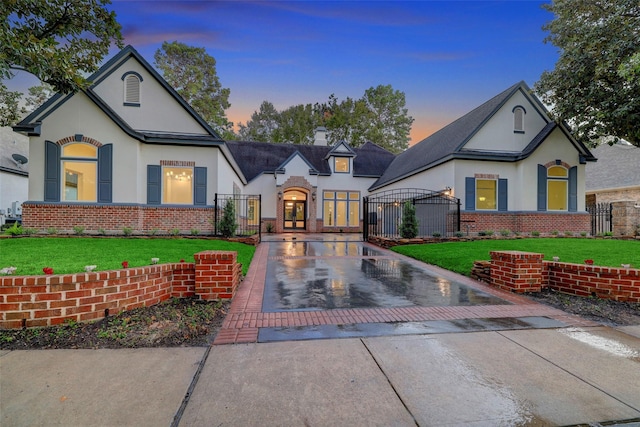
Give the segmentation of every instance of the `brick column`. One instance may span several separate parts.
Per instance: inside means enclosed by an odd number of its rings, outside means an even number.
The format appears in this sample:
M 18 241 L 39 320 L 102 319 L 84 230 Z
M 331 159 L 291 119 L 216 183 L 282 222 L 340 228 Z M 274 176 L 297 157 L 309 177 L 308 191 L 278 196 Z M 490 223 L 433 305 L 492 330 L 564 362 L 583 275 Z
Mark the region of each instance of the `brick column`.
M 616 236 L 634 236 L 636 232 L 636 227 L 640 225 L 640 208 L 635 207 L 638 202 L 634 201 L 618 201 L 612 203 L 613 235 Z
M 205 251 L 194 254 L 196 264 L 195 269 L 195 293 L 200 299 L 207 300 L 232 299 L 234 295 L 239 282 L 241 271 L 241 264 L 236 262 L 237 257 L 237 253 L 232 251 Z
M 543 254 L 517 251 L 490 251 L 491 261 L 491 284 L 496 287 L 518 293 L 531 292 L 537 292 L 541 291 L 543 280 Z

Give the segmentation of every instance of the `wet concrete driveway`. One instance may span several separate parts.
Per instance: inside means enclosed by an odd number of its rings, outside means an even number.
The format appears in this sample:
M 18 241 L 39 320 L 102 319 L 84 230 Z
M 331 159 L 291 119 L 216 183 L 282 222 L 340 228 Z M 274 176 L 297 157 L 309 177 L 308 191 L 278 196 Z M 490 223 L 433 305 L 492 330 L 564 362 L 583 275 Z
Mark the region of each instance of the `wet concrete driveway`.
M 510 304 L 504 300 L 435 274 L 426 267 L 420 268 L 360 241 L 358 235 L 346 235 L 343 241 L 336 241 L 333 235 L 330 241 L 306 240 L 299 238 L 270 243 L 263 306 L 263 312 L 276 312 L 286 310 L 300 310 L 422 306 L 424 307 Z
M 263 241 L 258 247 L 246 278 L 239 287 L 223 325 L 214 342 L 219 344 L 401 335 L 562 327 L 567 326 L 592 326 L 593 323 L 550 307 L 535 303 L 525 297 L 501 291 L 471 279 L 362 242 L 359 235 L 337 234 L 281 234 L 264 236 Z

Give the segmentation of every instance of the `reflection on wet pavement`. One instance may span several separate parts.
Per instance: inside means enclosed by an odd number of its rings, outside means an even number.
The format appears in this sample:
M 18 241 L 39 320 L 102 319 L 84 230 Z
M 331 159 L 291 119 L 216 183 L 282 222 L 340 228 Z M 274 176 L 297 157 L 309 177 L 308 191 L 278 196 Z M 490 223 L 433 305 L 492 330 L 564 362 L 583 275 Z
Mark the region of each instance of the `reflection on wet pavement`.
M 364 246 L 361 242 L 335 241 L 325 242 L 290 241 L 270 243 L 269 262 L 267 269 L 263 307 L 264 313 L 287 310 L 317 310 L 343 308 L 369 308 L 382 307 L 498 305 L 509 303 L 499 298 L 438 276 L 426 269 L 421 269 L 406 262 L 394 258 L 377 249 Z
M 392 335 L 407 335 L 430 334 L 506 330 L 529 329 L 560 328 L 567 325 L 559 321 L 545 317 L 524 317 L 520 318 L 461 319 L 457 320 L 439 320 L 419 322 L 377 323 L 367 323 L 332 325 L 324 325 L 289 327 L 261 328 L 258 337 L 258 342 L 268 342 L 336 338 L 370 337 Z

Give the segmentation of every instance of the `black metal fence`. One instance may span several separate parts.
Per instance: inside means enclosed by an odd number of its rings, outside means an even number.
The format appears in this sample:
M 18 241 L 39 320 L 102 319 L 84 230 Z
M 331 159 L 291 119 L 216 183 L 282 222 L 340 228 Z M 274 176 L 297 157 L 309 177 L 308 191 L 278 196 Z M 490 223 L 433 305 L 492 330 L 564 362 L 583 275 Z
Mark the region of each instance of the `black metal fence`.
M 214 217 L 213 221 L 214 227 L 214 235 L 220 236 L 231 237 L 227 234 L 234 236 L 250 236 L 256 234 L 261 235 L 261 195 L 225 194 L 220 194 L 216 193 L 214 199 Z M 232 213 L 235 220 L 236 227 L 226 227 L 223 220 L 225 209 L 230 202 L 232 205 L 228 212 Z
M 588 211 L 591 216 L 591 235 L 595 236 L 604 234 L 605 233 L 609 233 L 613 231 L 613 205 L 610 203 L 598 203 L 586 206 L 587 213 Z
M 408 200 L 415 208 L 416 217 L 418 222 L 418 237 L 450 237 L 460 230 L 460 199 L 447 195 L 445 191 L 435 191 L 420 189 L 410 188 L 403 189 L 391 190 L 373 194 L 363 198 L 363 215 L 364 219 L 363 230 L 363 237 L 365 241 L 370 236 L 393 238 L 401 238 L 401 228 L 404 206 Z

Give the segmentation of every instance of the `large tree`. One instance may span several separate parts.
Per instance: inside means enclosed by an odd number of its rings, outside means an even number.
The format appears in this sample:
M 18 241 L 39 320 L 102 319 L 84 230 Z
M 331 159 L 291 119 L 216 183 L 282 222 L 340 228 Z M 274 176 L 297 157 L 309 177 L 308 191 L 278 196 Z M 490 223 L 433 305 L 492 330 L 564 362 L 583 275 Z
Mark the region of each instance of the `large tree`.
M 249 140 L 282 143 L 313 144 L 314 130 L 319 126 L 326 126 L 328 133 L 328 139 L 331 145 L 344 140 L 356 148 L 369 140 L 393 152 L 399 152 L 407 148 L 411 126 L 414 119 L 408 115 L 408 111 L 405 107 L 405 96 L 403 92 L 396 91 L 389 85 L 368 88 L 361 100 L 348 97 L 341 102 L 333 93 L 329 98 L 328 102 L 323 104 L 302 104 L 292 106 L 280 112 L 270 102 L 264 101 L 246 124 L 240 124 L 240 137 Z
M 553 71 L 544 72 L 535 88 L 542 100 L 549 104 L 557 118 L 570 124 L 579 140 L 593 146 L 604 137 L 622 138 L 640 147 L 640 3 L 636 0 L 555 0 L 551 3 L 543 6 L 556 17 L 543 28 L 550 32 L 545 41 L 550 42 L 559 48 L 560 57 Z
M 26 99 L 26 106 L 27 110 L 31 112 L 34 111 L 43 104 L 50 98 L 55 94 L 52 86 L 44 82 L 43 84 L 36 86 L 28 88 L 28 92 L 29 94 Z
M 43 82 L 50 84 L 56 91 L 67 93 L 86 88 L 88 84 L 85 75 L 97 70 L 102 60 L 108 53 L 112 42 L 122 48 L 121 27 L 116 20 L 116 14 L 104 6 L 110 4 L 110 0 L 3 0 L 0 10 L 0 78 L 6 79 L 11 78 L 15 70 L 23 70 L 36 76 Z
M 156 52 L 154 56 L 156 66 L 161 70 L 165 79 L 192 107 L 198 114 L 224 138 L 233 138 L 233 123 L 229 122 L 224 111 L 230 107 L 229 99 L 230 89 L 222 87 L 216 69 L 216 60 L 206 52 L 205 48 L 190 46 L 177 41 L 169 42 L 165 41 Z
M 248 141 L 269 142 L 274 142 L 279 123 L 279 119 L 280 113 L 270 101 L 263 101 L 258 111 L 254 112 L 246 124 L 239 123 L 239 134 L 240 138 Z
M 18 91 L 9 91 L 7 87 L 4 83 L 0 82 L 0 126 L 9 126 L 19 121 L 26 112 L 25 108 L 20 106 L 20 101 L 23 94 Z

